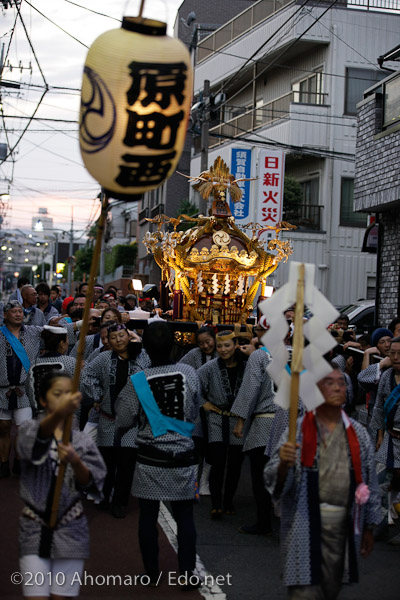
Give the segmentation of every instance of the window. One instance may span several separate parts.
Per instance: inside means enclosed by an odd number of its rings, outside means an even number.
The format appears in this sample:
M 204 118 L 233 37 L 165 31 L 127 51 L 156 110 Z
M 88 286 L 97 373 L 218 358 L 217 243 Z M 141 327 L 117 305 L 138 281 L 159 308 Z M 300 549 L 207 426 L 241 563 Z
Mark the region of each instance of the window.
M 356 104 L 362 100 L 364 91 L 387 76 L 387 72 L 382 72 L 374 70 L 354 68 L 347 68 L 346 73 L 345 109 L 345 114 L 353 115 L 357 114 Z
M 354 179 L 350 178 L 342 178 L 341 183 L 340 219 L 340 226 L 367 227 L 367 214 L 355 213 L 353 209 L 353 201 Z
M 264 113 L 263 109 L 263 105 L 264 103 L 263 98 L 256 99 L 255 123 L 255 127 L 258 127 L 262 125 L 264 121 L 264 117 L 263 113 Z
M 384 109 L 383 124 L 384 128 L 390 127 L 392 125 L 399 123 L 400 119 L 400 76 L 398 76 L 384 84 Z
M 303 201 L 305 205 L 319 205 L 319 178 L 315 178 L 307 181 L 299 182 L 303 190 Z
M 322 72 L 318 71 L 307 77 L 297 82 L 292 85 L 293 95 L 293 102 L 297 103 L 320 104 L 324 104 L 324 95 L 322 91 Z
M 315 178 L 299 183 L 303 193 L 303 200 L 299 205 L 296 201 L 292 206 L 284 206 L 284 219 L 297 226 L 298 231 L 321 231 L 322 223 L 322 213 L 323 207 L 319 205 L 319 178 Z

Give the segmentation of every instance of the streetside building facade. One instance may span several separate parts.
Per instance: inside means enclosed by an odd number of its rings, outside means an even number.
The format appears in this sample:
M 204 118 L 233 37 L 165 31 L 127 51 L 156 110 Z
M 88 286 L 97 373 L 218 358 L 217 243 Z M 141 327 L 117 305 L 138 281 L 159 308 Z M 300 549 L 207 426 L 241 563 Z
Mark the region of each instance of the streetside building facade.
M 387 326 L 392 319 L 400 315 L 400 69 L 395 74 L 390 75 L 379 84 L 374 86 L 365 92 L 364 98 L 358 105 L 358 122 L 356 156 L 356 170 L 354 194 L 354 207 L 356 211 L 375 213 L 378 224 L 376 319 L 380 325 Z M 400 51 L 396 54 L 400 59 Z
M 256 0 L 201 0 L 183 0 L 178 10 L 174 28 L 174 36 L 178 38 L 184 43 L 191 53 L 193 62 L 195 59 L 194 50 L 204 36 L 220 27 L 224 23 L 253 4 Z M 162 186 L 144 195 L 138 208 L 138 232 L 137 237 L 139 242 L 143 239 L 147 231 L 152 231 L 154 226 L 146 221 L 146 218 L 154 218 L 158 215 L 163 213 L 175 218 L 181 211 L 181 207 L 189 200 L 189 187 L 186 179 L 175 172 Z M 156 264 L 152 255 L 147 255 L 145 245 L 138 243 L 138 270 L 140 274 L 147 275 L 150 282 L 157 283 L 160 279 L 160 269 Z M 192 143 L 192 134 L 188 132 L 183 152 L 176 170 L 186 175 L 190 175 L 190 166 Z
M 198 43 L 194 88 L 197 99 L 201 98 L 204 82 L 209 79 L 212 93 L 224 92 L 227 98 L 220 108 L 220 123 L 209 128 L 208 165 L 212 164 L 219 154 L 230 166 L 234 150 L 250 150 L 248 167 L 251 178 L 260 175 L 260 155 L 266 149 L 283 150 L 285 154 L 285 175 L 295 179 L 301 186 L 301 201 L 289 208 L 284 206 L 282 218 L 298 226 L 295 231 L 281 234 L 282 239 L 291 239 L 294 249 L 293 260 L 309 262 L 316 264 L 316 285 L 335 305 L 342 306 L 361 298 L 375 298 L 376 255 L 361 252 L 368 214 L 353 212 L 353 200 L 357 114 L 356 103 L 363 98 L 363 91 L 387 75 L 377 64 L 376 59 L 392 43 L 397 44 L 400 24 L 400 2 L 393 5 L 397 12 L 374 11 L 368 10 L 368 3 L 357 0 L 357 6 L 345 2 L 293 2 L 260 0 Z M 257 181 L 250 185 L 248 216 L 236 219 L 238 224 L 256 221 L 261 200 Z M 280 264 L 271 282 L 278 288 L 288 280 L 288 266 Z M 201 153 L 193 153 L 190 172 L 193 177 L 201 172 Z M 191 197 L 195 202 L 197 194 L 193 189 Z

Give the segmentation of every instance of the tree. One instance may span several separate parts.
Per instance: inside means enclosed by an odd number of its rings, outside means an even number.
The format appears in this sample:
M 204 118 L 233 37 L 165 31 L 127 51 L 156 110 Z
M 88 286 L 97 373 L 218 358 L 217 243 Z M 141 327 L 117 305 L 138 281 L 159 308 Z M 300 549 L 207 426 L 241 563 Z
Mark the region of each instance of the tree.
M 303 204 L 303 190 L 299 182 L 295 178 L 290 176 L 286 176 L 284 180 L 284 210 L 290 211 L 297 208 L 299 204 Z
M 89 274 L 93 255 L 93 247 L 89 246 L 79 249 L 76 253 L 76 265 L 74 271 L 74 281 L 82 281 L 84 273 Z M 68 265 L 66 265 L 63 272 L 68 272 Z
M 182 214 L 185 214 L 189 216 L 197 216 L 199 212 L 198 207 L 187 198 L 182 200 L 175 217 L 177 217 Z M 184 221 L 177 228 L 178 231 L 185 231 L 194 225 L 192 223 Z

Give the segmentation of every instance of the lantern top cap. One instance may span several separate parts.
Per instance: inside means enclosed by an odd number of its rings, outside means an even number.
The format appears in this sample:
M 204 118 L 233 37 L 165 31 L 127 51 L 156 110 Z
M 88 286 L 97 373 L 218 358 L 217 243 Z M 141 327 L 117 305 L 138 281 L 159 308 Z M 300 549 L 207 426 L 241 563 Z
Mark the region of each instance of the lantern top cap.
M 167 27 L 166 23 L 156 20 L 139 17 L 123 17 L 122 28 L 130 31 L 147 35 L 156 36 L 165 36 L 167 31 Z

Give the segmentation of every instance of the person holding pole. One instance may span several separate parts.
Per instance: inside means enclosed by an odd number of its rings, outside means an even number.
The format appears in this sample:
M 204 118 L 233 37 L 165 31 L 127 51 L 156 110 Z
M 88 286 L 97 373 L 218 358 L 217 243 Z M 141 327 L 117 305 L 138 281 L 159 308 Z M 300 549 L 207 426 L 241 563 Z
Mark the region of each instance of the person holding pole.
M 338 367 L 331 372 L 317 384 L 325 402 L 298 420 L 294 442 L 288 440 L 287 430 L 283 435 L 264 471 L 265 483 L 275 502 L 280 500 L 281 526 L 281 545 L 283 564 L 283 579 L 288 589 L 289 600 L 335 600 L 338 596 L 343 580 L 354 582 L 358 580 L 357 554 L 368 557 L 373 547 L 373 527 L 382 521 L 379 491 L 375 471 L 374 450 L 365 427 L 348 417 L 342 408 L 346 399 L 346 382 Z
M 84 560 L 89 554 L 89 536 L 87 523 L 80 497 L 83 489 L 99 500 L 106 469 L 99 452 L 91 437 L 84 433 L 73 430 L 69 444 L 62 443 L 65 421 L 78 409 L 81 393 L 72 391 L 72 379 L 66 372 L 54 371 L 45 374 L 41 380 L 39 389 L 40 403 L 45 409 L 45 417 L 24 422 L 20 429 L 18 441 L 18 449 L 21 462 L 21 497 L 25 504 L 20 520 L 19 547 L 21 573 L 25 576 L 23 583 L 24 597 L 49 598 L 77 597 L 80 590 L 80 576 L 83 572 Z M 61 464 L 66 465 L 57 512 L 56 524 L 51 528 L 49 521 L 53 503 L 56 479 Z

